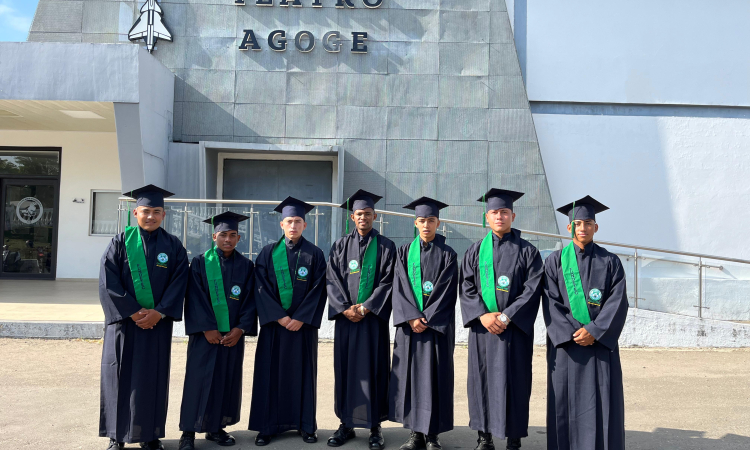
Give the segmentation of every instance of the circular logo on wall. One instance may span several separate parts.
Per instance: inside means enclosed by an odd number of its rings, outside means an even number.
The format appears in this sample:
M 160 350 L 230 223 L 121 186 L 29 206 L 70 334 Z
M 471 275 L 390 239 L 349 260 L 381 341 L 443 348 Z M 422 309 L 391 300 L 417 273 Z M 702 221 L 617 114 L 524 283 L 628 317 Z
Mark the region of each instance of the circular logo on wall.
M 168 255 L 164 253 L 160 253 L 157 257 L 157 260 L 161 263 L 163 264 L 167 262 L 168 260 Z
M 359 266 L 358 261 L 354 260 L 351 260 L 349 263 L 349 267 L 352 271 L 357 270 Z
M 299 276 L 304 278 L 305 277 L 308 275 L 308 269 L 304 267 L 300 267 L 298 270 L 298 274 Z
M 26 197 L 19 201 L 16 207 L 16 215 L 20 221 L 26 224 L 33 224 L 37 222 L 41 219 L 43 212 L 43 207 L 41 202 L 37 199 L 33 197 Z
M 424 292 L 428 293 L 428 294 L 432 292 L 434 288 L 433 283 L 429 281 L 427 281 L 423 283 L 423 288 Z
M 598 289 L 592 289 L 589 294 L 590 299 L 596 301 L 598 301 L 602 298 L 602 294 L 600 290 Z
M 232 295 L 237 296 L 239 296 L 241 292 L 241 288 L 238 286 L 236 285 L 232 287 L 231 290 Z
M 498 279 L 498 283 L 499 287 L 503 288 L 507 288 L 509 286 L 510 282 L 509 278 L 506 276 L 500 276 Z

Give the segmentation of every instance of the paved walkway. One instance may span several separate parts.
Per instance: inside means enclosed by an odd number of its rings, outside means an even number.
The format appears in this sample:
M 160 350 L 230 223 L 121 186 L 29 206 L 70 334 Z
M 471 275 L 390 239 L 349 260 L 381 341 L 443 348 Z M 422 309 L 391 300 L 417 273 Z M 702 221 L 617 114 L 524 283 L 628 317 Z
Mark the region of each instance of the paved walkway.
M 98 295 L 98 280 L 77 281 L 57 280 L 53 281 L 41 280 L 0 280 L 0 321 L 67 322 L 103 322 L 104 318 Z
M 678 350 L 622 349 L 625 385 L 627 450 L 729 450 L 750 449 L 750 349 L 724 350 Z M 104 449 L 106 441 L 98 436 L 100 341 L 0 340 L 0 449 Z M 332 344 L 321 343 L 319 352 L 318 409 L 319 442 L 314 445 L 303 444 L 293 433 L 287 433 L 273 442 L 267 449 L 324 449 L 326 439 L 338 425 L 333 409 Z M 460 345 L 455 352 L 455 430 L 440 436 L 445 449 L 474 449 L 476 434 L 467 427 L 469 418 L 465 393 L 467 350 Z M 534 376 L 529 436 L 523 443 L 523 450 L 541 450 L 546 448 L 545 431 L 546 369 L 543 348 L 536 348 L 534 358 Z M 172 370 L 166 448 L 176 450 L 180 433 L 177 428 L 184 375 L 186 343 L 177 339 L 173 346 Z M 234 449 L 256 449 L 252 442 L 256 433 L 246 430 L 250 402 L 255 344 L 248 340 L 244 376 L 244 386 L 241 423 L 228 428 L 239 440 Z M 384 433 L 388 449 L 396 450 L 407 437 L 407 432 L 398 424 L 386 423 Z M 366 449 L 366 432 L 359 432 L 357 439 L 347 444 L 344 449 Z M 197 450 L 219 448 L 201 438 L 197 442 Z

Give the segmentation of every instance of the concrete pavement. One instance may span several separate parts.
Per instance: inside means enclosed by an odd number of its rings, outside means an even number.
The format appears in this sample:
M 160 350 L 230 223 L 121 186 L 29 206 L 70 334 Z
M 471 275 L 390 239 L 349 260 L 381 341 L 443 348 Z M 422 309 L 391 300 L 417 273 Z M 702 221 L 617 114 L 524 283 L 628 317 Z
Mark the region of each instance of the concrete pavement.
M 629 450 L 673 449 L 678 450 L 733 450 L 750 448 L 750 349 L 709 350 L 622 349 L 625 385 L 627 444 Z M 106 441 L 98 436 L 100 341 L 0 339 L 0 449 L 104 449 Z M 305 444 L 294 433 L 288 433 L 276 439 L 267 449 L 323 449 L 327 438 L 338 425 L 333 409 L 332 345 L 323 341 L 319 351 L 318 409 L 319 443 L 312 445 Z M 476 434 L 467 427 L 469 419 L 465 392 L 467 349 L 458 345 L 455 355 L 455 430 L 440 436 L 446 449 L 474 449 Z M 545 421 L 546 369 L 543 347 L 535 348 L 534 375 L 529 436 L 523 443 L 523 450 L 546 449 Z M 176 450 L 180 434 L 177 427 L 184 375 L 186 344 L 184 340 L 175 340 L 173 350 L 169 413 L 165 443 L 167 448 Z M 241 423 L 228 429 L 239 440 L 234 449 L 254 449 L 253 441 L 255 433 L 246 430 L 250 401 L 255 344 L 249 340 L 247 346 Z M 398 424 L 386 423 L 383 430 L 388 449 L 396 450 L 409 433 Z M 361 430 L 357 438 L 346 445 L 344 449 L 366 449 L 367 432 Z M 200 437 L 197 441 L 197 449 L 219 449 Z

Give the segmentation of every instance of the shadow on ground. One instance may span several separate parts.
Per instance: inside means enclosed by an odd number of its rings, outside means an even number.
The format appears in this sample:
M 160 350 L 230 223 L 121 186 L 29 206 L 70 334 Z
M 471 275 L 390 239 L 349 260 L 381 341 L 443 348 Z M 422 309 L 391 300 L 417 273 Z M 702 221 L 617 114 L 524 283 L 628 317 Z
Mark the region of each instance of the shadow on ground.
M 657 428 L 652 432 L 626 431 L 626 446 L 628 450 L 731 450 L 750 448 L 750 437 L 734 435 L 727 435 L 719 439 L 705 438 L 703 431 Z M 318 442 L 314 444 L 305 444 L 295 432 L 288 432 L 278 436 L 265 448 L 269 450 L 280 449 L 320 449 L 327 448 L 326 441 L 335 430 L 320 429 L 318 433 Z M 472 450 L 476 445 L 476 432 L 466 427 L 457 427 L 452 431 L 439 436 L 445 450 L 459 449 L 464 450 Z M 541 427 L 529 427 L 529 437 L 522 440 L 522 449 L 527 450 L 546 450 L 546 430 Z M 396 450 L 408 438 L 409 432 L 402 428 L 389 428 L 383 429 L 387 449 Z M 254 444 L 254 439 L 257 433 L 253 431 L 239 430 L 230 432 L 238 440 L 233 449 L 259 449 Z M 343 446 L 344 449 L 367 449 L 368 430 L 357 430 L 357 437 Z M 202 435 L 196 435 L 196 450 L 219 449 L 216 445 L 204 439 Z M 163 441 L 166 449 L 177 449 L 179 441 L 171 439 Z M 497 450 L 505 450 L 500 440 L 495 440 Z

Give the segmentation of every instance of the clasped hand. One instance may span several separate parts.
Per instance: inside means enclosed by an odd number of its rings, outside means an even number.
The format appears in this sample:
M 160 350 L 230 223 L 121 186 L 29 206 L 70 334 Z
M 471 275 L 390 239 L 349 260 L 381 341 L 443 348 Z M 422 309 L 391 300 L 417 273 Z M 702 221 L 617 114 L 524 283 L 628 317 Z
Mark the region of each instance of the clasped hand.
M 365 309 L 362 305 L 356 304 L 358 305 L 353 305 L 342 312 L 342 313 L 346 318 L 355 323 L 359 322 L 364 318 L 366 314 L 370 312 L 366 307 Z M 361 307 L 364 312 L 364 314 L 361 313 Z
M 278 323 L 285 328 L 290 331 L 297 331 L 303 326 L 303 322 L 293 319 L 288 316 L 277 320 Z
M 222 337 L 221 333 L 217 330 L 204 331 L 204 335 L 207 340 L 210 344 L 220 344 L 226 347 L 232 347 L 236 345 L 243 336 L 243 332 L 238 328 L 233 328 L 231 331 Z
M 573 334 L 574 342 L 582 346 L 590 346 L 595 342 L 595 338 L 584 328 L 581 328 Z
M 427 320 L 424 318 L 418 318 L 416 319 L 410 320 L 409 323 L 413 332 L 417 333 L 421 333 L 425 331 L 428 327 L 427 326 Z
M 498 335 L 502 333 L 507 329 L 507 325 L 500 321 L 499 316 L 503 313 L 499 313 L 490 312 L 480 316 L 480 320 L 483 326 L 492 334 Z
M 131 318 L 136 324 L 136 325 L 142 329 L 152 329 L 161 319 L 161 314 L 154 309 L 147 309 L 143 308 L 132 315 Z

